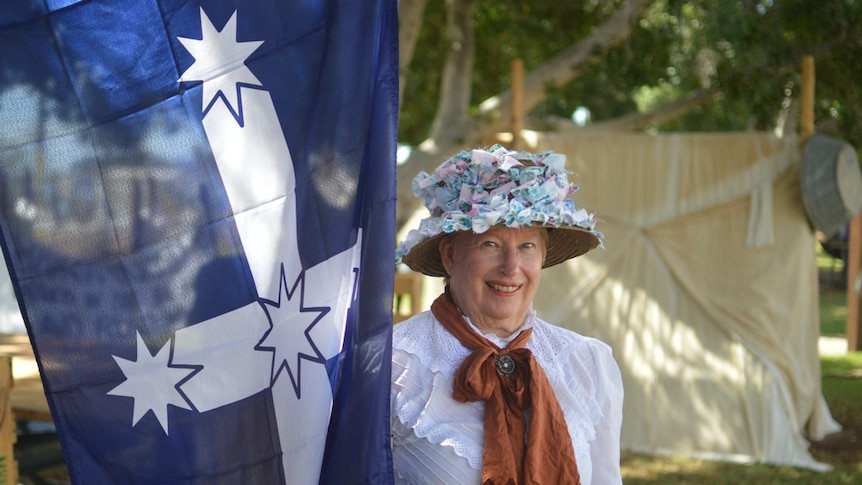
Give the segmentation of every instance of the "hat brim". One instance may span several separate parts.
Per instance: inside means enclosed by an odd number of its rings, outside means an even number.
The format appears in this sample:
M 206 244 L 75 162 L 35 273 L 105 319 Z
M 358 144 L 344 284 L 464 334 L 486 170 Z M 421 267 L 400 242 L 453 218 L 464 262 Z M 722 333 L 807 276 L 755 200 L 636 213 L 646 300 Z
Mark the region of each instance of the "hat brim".
M 598 246 L 600 242 L 599 238 L 588 230 L 572 226 L 564 226 L 560 227 L 547 227 L 548 233 L 545 262 L 542 267 L 547 268 L 561 263 L 567 260 L 584 254 Z M 439 242 L 442 238 L 457 233 L 441 233 L 417 244 L 402 258 L 402 262 L 415 271 L 434 277 L 444 277 L 448 276 L 443 265 L 438 248 Z

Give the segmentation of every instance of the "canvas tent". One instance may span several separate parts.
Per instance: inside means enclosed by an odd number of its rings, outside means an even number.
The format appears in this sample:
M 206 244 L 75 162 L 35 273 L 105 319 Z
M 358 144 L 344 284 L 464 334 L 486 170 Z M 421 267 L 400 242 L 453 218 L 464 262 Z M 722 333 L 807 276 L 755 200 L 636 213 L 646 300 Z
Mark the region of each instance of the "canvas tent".
M 610 343 L 622 369 L 626 392 L 622 438 L 624 448 L 655 453 L 683 453 L 823 469 L 809 454 L 806 438 L 819 439 L 839 429 L 822 397 L 818 349 L 819 323 L 815 235 L 803 209 L 799 178 L 801 152 L 798 137 L 780 138 L 764 133 L 725 134 L 602 134 L 577 136 L 554 134 L 539 135 L 536 150 L 551 149 L 569 155 L 568 165 L 581 189 L 575 196 L 576 203 L 596 213 L 606 237 L 605 248 L 546 271 L 534 305 L 545 319 Z

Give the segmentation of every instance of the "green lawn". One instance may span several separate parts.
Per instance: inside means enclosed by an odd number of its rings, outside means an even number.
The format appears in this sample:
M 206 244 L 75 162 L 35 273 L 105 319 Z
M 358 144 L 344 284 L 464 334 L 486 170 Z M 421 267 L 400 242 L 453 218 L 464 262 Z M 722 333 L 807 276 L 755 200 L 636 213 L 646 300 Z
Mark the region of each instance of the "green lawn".
M 688 459 L 683 457 L 659 458 L 643 455 L 623 454 L 623 477 L 625 485 L 663 485 L 686 484 L 719 485 L 846 485 L 862 483 L 862 466 L 859 462 L 840 467 L 831 472 L 818 472 L 791 467 L 785 467 L 756 464 L 737 464 L 722 462 Z
M 842 287 L 839 275 L 843 266 L 842 262 L 833 258 L 824 252 L 818 243 L 816 249 L 818 269 L 822 275 L 820 279 L 828 283 L 823 285 L 820 294 L 820 322 L 821 334 L 831 336 L 844 335 L 846 330 L 847 309 L 846 302 L 846 287 Z
M 853 352 L 843 356 L 821 356 L 821 370 L 823 378 L 823 392 L 834 417 L 845 426 L 862 428 L 862 352 Z
M 821 335 L 828 336 L 843 336 L 846 331 L 847 309 L 846 300 L 847 296 L 845 291 L 832 290 L 820 292 L 820 323 Z

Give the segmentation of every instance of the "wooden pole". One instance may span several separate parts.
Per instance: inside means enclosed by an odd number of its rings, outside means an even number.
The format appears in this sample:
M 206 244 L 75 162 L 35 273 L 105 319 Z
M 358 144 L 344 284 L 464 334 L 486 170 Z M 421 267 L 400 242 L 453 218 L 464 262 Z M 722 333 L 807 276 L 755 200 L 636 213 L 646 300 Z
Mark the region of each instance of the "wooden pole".
M 521 135 L 525 122 L 524 81 L 524 72 L 523 61 L 520 59 L 516 59 L 511 62 L 511 72 L 512 114 L 511 121 L 512 143 L 511 148 L 517 150 L 524 150 L 523 139 Z
M 806 55 L 802 57 L 801 71 L 802 75 L 801 94 L 801 113 L 800 128 L 801 142 L 805 142 L 814 132 L 814 113 L 815 91 L 815 72 L 813 55 Z
M 845 330 L 847 341 L 848 351 L 852 352 L 862 350 L 862 342 L 860 338 L 862 333 L 862 314 L 860 314 L 860 296 L 855 290 L 855 283 L 859 275 L 860 264 L 862 257 L 862 252 L 859 247 L 862 243 L 862 215 L 857 214 L 850 222 L 847 258 L 846 284 L 847 318 Z
M 11 392 L 13 385 L 11 362 L 12 358 L 8 356 L 1 356 L 0 361 L 0 485 L 17 485 L 19 481 L 17 464 L 14 455 L 14 445 L 17 439 L 15 421 L 11 406 Z

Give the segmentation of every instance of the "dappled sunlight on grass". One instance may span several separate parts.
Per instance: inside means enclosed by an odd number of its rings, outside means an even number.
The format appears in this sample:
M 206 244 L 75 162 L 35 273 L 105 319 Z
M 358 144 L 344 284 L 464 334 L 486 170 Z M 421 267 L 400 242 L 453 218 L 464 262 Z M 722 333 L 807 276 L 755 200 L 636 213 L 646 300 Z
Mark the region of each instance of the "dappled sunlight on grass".
M 862 427 L 862 374 L 862 352 L 852 352 L 841 356 L 827 356 L 821 357 L 822 388 L 824 396 L 834 417 L 845 426 L 856 427 Z
M 820 326 L 822 335 L 835 336 L 844 335 L 846 331 L 847 311 L 847 299 L 846 284 L 835 276 L 840 274 L 840 269 L 843 262 L 836 260 L 824 252 L 818 243 L 816 247 L 818 269 L 820 274 L 819 278 L 821 285 L 819 297 L 820 301 Z
M 846 333 L 847 310 L 847 299 L 846 292 L 842 290 L 833 290 L 820 292 L 820 321 L 821 335 L 832 336 L 842 336 Z
M 629 453 L 623 453 L 622 461 L 623 477 L 625 485 L 660 484 L 754 485 L 818 484 L 820 485 L 859 484 L 862 480 L 858 474 L 861 465 L 857 464 L 828 472 L 819 472 L 799 468 L 757 464 L 743 464 L 693 459 L 682 457 L 658 457 Z

